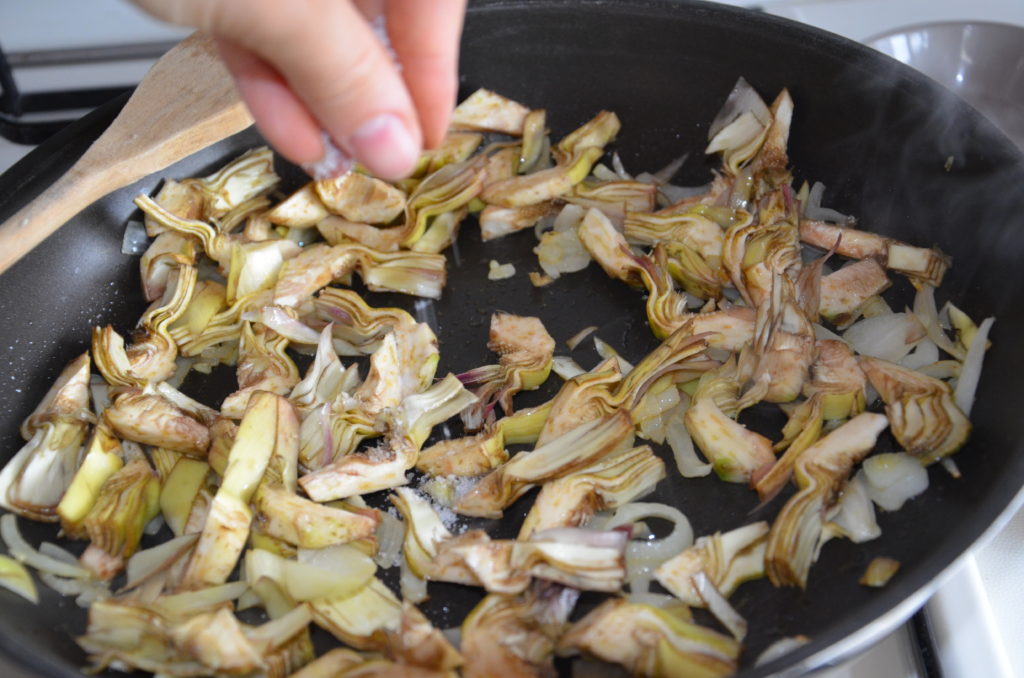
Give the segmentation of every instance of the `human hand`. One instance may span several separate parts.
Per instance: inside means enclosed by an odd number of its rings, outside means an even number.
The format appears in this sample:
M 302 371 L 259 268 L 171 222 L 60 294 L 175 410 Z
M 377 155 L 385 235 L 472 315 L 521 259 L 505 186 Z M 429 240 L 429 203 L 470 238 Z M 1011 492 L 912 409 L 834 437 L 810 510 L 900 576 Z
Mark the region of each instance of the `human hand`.
M 435 147 L 444 136 L 457 93 L 457 59 L 465 0 L 300 0 L 285 3 L 278 0 L 132 0 L 142 8 L 162 20 L 197 28 L 214 36 L 226 64 L 265 139 L 283 155 L 319 178 L 342 174 L 357 160 L 375 175 L 397 180 L 411 172 L 423 147 Z M 374 34 L 385 25 L 391 49 Z

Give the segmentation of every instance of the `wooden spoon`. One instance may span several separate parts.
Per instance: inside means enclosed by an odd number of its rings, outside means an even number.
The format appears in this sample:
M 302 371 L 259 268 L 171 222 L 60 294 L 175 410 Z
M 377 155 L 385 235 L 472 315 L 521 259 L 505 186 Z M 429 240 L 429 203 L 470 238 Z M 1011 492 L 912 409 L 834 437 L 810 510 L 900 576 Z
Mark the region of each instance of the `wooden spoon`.
M 209 36 L 195 32 L 165 54 L 146 75 L 111 125 L 61 178 L 0 226 L 0 274 L 84 208 L 101 198 L 251 125 L 252 118 L 236 93 L 232 79 L 217 55 L 215 44 Z

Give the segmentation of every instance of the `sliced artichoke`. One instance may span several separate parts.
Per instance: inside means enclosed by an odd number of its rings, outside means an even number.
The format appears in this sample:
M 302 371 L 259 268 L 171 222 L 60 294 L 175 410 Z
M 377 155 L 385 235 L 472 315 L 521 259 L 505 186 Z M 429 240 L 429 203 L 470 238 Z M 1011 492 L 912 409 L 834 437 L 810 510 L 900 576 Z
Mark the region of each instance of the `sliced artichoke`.
M 951 388 L 943 381 L 880 359 L 862 356 L 859 360 L 860 366 L 885 403 L 893 435 L 907 452 L 917 457 L 925 464 L 930 464 L 957 451 L 966 441 L 971 429 L 971 423 L 955 403 Z
M 614 509 L 650 491 L 665 475 L 665 464 L 646 446 L 640 446 L 601 461 L 571 474 L 544 484 L 520 528 L 519 539 L 523 540 L 538 532 L 554 527 L 575 527 L 585 525 L 597 511 Z
M 291 406 L 284 398 L 267 392 L 258 392 L 251 397 L 244 417 L 233 442 L 221 485 L 214 498 L 199 541 L 185 573 L 183 585 L 189 587 L 223 583 L 231 573 L 245 545 L 253 515 L 248 503 L 260 482 L 268 465 L 275 453 L 290 459 L 294 454 L 289 449 L 298 445 L 298 422 Z
M 805 587 L 810 567 L 817 554 L 825 522 L 825 511 L 835 503 L 853 465 L 865 457 L 873 448 L 878 436 L 888 425 L 886 416 L 865 412 L 843 424 L 803 452 L 794 468 L 794 475 L 799 491 L 788 500 L 776 518 L 770 532 L 765 559 L 765 569 L 773 584 Z
M 724 596 L 730 596 L 741 583 L 764 576 L 764 557 L 769 529 L 768 523 L 762 521 L 740 527 L 725 533 L 718 532 L 698 539 L 692 546 L 658 566 L 653 573 L 658 582 L 686 604 L 695 607 L 703 607 L 705 603 L 692 578 L 702 571 Z
M 314 184 L 317 195 L 329 211 L 353 222 L 372 224 L 388 224 L 404 211 L 406 206 L 406 195 L 399 189 L 381 180 L 356 172 L 349 172 L 338 178 L 318 181 Z
M 468 431 L 478 431 L 493 415 L 494 404 L 500 404 L 507 415 L 513 413 L 512 396 L 520 391 L 537 389 L 550 374 L 554 348 L 554 341 L 538 318 L 518 316 L 506 313 L 494 313 L 491 318 L 488 347 L 499 355 L 499 364 L 483 366 L 459 375 L 464 384 L 475 386 L 474 392 L 480 400 L 461 414 Z
M 611 415 L 585 423 L 531 452 L 522 452 L 486 476 L 470 491 L 459 500 L 456 509 L 459 513 L 481 517 L 500 518 L 503 510 L 535 484 L 563 476 L 605 457 L 633 446 L 633 427 L 628 415 L 621 410 Z
M 775 460 L 771 442 L 763 436 L 746 428 L 734 419 L 738 411 L 739 385 L 735 363 L 731 361 L 721 367 L 705 374 L 701 379 L 685 417 L 686 428 L 701 451 L 712 464 L 719 477 L 729 482 L 749 482 L 754 475 L 770 466 Z
M 636 676 L 667 678 L 671 676 L 727 676 L 736 672 L 740 646 L 734 639 L 688 621 L 670 611 L 638 603 L 630 603 L 621 598 L 611 598 L 573 625 L 559 640 L 558 651 L 562 654 L 580 650 L 604 660 L 619 664 Z M 623 633 L 623 629 L 631 629 L 631 633 Z

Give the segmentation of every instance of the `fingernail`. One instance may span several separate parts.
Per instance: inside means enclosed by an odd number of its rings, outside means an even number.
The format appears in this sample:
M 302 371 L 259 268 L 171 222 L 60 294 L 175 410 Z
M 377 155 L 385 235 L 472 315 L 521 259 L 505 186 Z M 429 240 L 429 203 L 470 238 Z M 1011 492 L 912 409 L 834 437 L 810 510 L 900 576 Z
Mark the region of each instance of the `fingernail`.
M 349 139 L 349 146 L 356 158 L 374 174 L 386 179 L 397 179 L 405 176 L 412 170 L 419 155 L 419 148 L 408 128 L 397 115 L 386 113 L 377 116 L 362 124 Z
M 321 139 L 324 151 L 321 159 L 313 163 L 303 163 L 302 167 L 314 180 L 324 180 L 338 177 L 350 171 L 354 165 L 354 161 L 336 145 L 330 136 L 326 131 L 321 131 Z

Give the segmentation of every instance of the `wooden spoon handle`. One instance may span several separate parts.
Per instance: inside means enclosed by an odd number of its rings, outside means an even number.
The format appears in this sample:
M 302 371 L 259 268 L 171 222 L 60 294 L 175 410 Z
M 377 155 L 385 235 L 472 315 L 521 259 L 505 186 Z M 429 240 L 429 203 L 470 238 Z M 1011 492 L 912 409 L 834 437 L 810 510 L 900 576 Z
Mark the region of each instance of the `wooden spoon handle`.
M 119 115 L 64 176 L 0 226 L 0 274 L 89 204 L 251 125 L 252 119 L 236 92 L 231 77 L 219 59 L 212 38 L 197 33 L 187 38 L 161 58 L 147 74 Z

